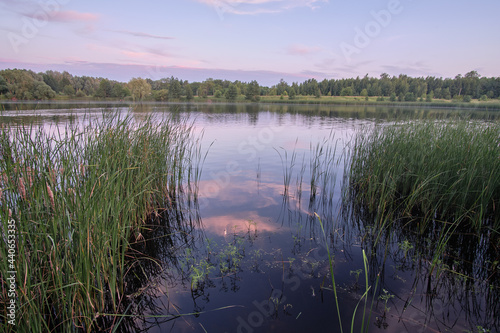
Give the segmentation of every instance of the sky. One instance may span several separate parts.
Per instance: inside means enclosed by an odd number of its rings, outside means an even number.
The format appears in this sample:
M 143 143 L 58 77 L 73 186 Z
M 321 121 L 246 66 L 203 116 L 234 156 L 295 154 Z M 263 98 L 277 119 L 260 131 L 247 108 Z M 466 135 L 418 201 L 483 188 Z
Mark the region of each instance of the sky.
M 256 80 L 262 85 L 272 86 L 282 79 L 290 83 L 314 78 L 318 80 L 363 77 L 378 77 L 383 73 L 394 75 L 452 77 L 475 70 L 483 77 L 500 77 L 500 0 L 356 0 L 352 1 L 318 0 L 127 0 L 116 1 L 96 0 L 0 0 L 0 69 L 23 68 L 41 72 L 48 70 L 67 71 L 72 74 L 102 77 L 125 82 L 134 77 L 150 78 L 154 80 L 172 76 L 191 81 L 202 81 L 208 78 L 248 81 Z

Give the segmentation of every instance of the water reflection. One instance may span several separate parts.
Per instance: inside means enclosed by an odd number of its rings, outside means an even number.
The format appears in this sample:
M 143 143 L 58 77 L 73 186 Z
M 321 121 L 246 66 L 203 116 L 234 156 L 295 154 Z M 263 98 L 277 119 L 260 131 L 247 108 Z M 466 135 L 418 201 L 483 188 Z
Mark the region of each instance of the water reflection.
M 419 219 L 403 217 L 393 220 L 388 228 L 378 228 L 376 221 L 380 216 L 369 213 L 351 201 L 347 201 L 348 207 L 344 207 L 344 218 L 354 224 L 362 240 L 361 245 L 368 254 L 371 274 L 370 279 L 372 285 L 380 284 L 379 290 L 386 289 L 396 297 L 391 302 L 396 311 L 389 317 L 384 317 L 380 325 L 394 325 L 395 320 L 402 321 L 409 332 L 416 330 L 429 331 L 464 331 L 477 329 L 481 327 L 494 332 L 500 326 L 500 318 L 496 315 L 500 309 L 500 271 L 498 267 L 500 257 L 498 235 L 488 230 L 479 235 L 466 228 L 452 228 L 440 221 L 436 221 L 423 231 L 420 226 Z
M 169 289 L 164 288 L 185 287 L 186 275 L 179 253 L 187 249 L 195 252 L 201 240 L 205 239 L 199 216 L 191 213 L 197 211 L 195 207 L 188 209 L 188 205 L 196 205 L 185 198 L 181 198 L 176 202 L 178 210 L 164 210 L 150 217 L 140 234 L 136 235 L 131 247 L 127 253 L 129 260 L 125 283 L 125 291 L 117 312 L 127 316 L 102 316 L 97 319 L 96 329 L 105 330 L 118 327 L 117 332 L 142 332 L 162 325 L 177 318 L 181 315 L 175 305 L 175 298 L 169 298 Z M 167 296 L 167 303 L 158 302 L 161 298 Z M 108 309 L 110 314 L 115 309 Z
M 208 152 L 199 184 L 200 197 L 177 201 L 177 209 L 152 216 L 127 255 L 130 259 L 126 291 L 118 311 L 131 317 L 100 316 L 96 325 L 103 329 L 118 326 L 119 332 L 162 331 L 181 332 L 228 331 L 331 331 L 339 328 L 326 248 L 334 255 L 334 274 L 341 305 L 341 315 L 345 331 L 351 331 L 350 322 L 357 305 L 366 289 L 363 250 L 368 260 L 368 284 L 371 288 L 366 302 L 359 303 L 354 330 L 359 332 L 365 303 L 369 331 L 407 332 L 463 331 L 476 329 L 478 325 L 493 331 L 499 328 L 500 296 L 498 243 L 491 232 L 478 237 L 463 232 L 449 239 L 446 250 L 438 263 L 433 265 L 435 245 L 441 230 L 433 229 L 423 234 L 407 227 L 409 221 L 402 219 L 395 222 L 393 230 L 380 234 L 373 227 L 373 217 L 359 208 L 342 206 L 343 159 L 348 153 L 348 143 L 357 131 L 375 121 L 405 117 L 445 119 L 456 115 L 446 109 L 332 106 L 209 104 L 139 104 L 131 108 L 118 104 L 110 106 L 112 111 L 132 114 L 137 120 L 152 114 L 160 119 L 165 114 L 174 115 L 174 121 L 189 118 L 202 138 L 203 150 Z M 63 108 L 52 109 L 47 105 L 36 110 L 7 111 L 0 115 L 0 121 L 8 126 L 21 123 L 25 118 L 36 116 L 40 125 L 52 124 L 67 125 L 82 117 L 80 110 Z M 471 116 L 495 120 L 498 116 L 484 112 Z M 324 236 L 314 212 L 321 216 L 326 232 Z M 97 117 L 102 116 L 102 109 L 92 107 L 89 111 Z

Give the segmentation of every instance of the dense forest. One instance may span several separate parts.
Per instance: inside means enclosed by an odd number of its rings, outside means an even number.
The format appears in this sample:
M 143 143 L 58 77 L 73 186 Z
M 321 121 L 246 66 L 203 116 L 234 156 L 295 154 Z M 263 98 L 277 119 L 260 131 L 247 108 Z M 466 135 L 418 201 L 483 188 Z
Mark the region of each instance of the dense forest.
M 114 99 L 167 101 L 172 100 L 189 100 L 209 97 L 234 100 L 241 96 L 252 101 L 258 101 L 261 96 L 287 96 L 289 100 L 302 96 L 376 96 L 382 99 L 387 98 L 392 101 L 410 101 L 440 99 L 456 99 L 467 101 L 474 99 L 486 100 L 500 98 L 500 77 L 482 77 L 475 71 L 449 78 L 423 77 L 410 77 L 406 75 L 391 76 L 383 72 L 378 79 L 368 76 L 346 79 L 325 79 L 319 82 L 315 79 L 309 79 L 301 83 L 295 82 L 290 84 L 282 80 L 272 87 L 260 86 L 257 81 L 246 82 L 215 79 L 209 78 L 202 82 L 190 82 L 172 77 L 154 81 L 150 79 L 135 78 L 126 83 L 99 77 L 75 76 L 67 72 L 49 71 L 42 73 L 36 73 L 30 70 L 18 69 L 0 70 L 0 99 L 35 100 L 62 98 L 110 98 Z

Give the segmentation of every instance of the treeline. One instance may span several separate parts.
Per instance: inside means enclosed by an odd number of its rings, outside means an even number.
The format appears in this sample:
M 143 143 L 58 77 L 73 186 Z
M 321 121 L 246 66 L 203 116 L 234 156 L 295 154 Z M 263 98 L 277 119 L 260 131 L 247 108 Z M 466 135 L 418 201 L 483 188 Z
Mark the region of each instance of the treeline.
M 314 94 L 318 96 L 318 90 L 320 95 L 343 96 L 381 96 L 390 97 L 394 99 L 409 101 L 414 101 L 419 98 L 429 98 L 450 99 L 460 97 L 466 97 L 478 99 L 500 98 L 500 77 L 482 77 L 475 71 L 470 71 L 463 76 L 458 74 L 454 79 L 448 78 L 444 79 L 430 76 L 413 78 L 406 75 L 392 76 L 392 77 L 385 73 L 378 78 L 371 78 L 367 76 L 361 78 L 357 77 L 356 79 L 324 80 L 318 83 L 313 80 L 308 80 L 299 86 L 299 93 L 310 95 Z
M 486 100 L 500 97 L 500 77 L 482 77 L 474 70 L 463 75 L 458 75 L 454 78 L 419 77 L 415 78 L 406 75 L 390 76 L 385 73 L 376 78 L 367 76 L 347 79 L 325 79 L 319 82 L 315 79 L 310 79 L 301 83 L 295 82 L 290 84 L 282 80 L 272 87 L 260 86 L 256 81 L 246 82 L 215 79 L 210 78 L 202 82 L 190 82 L 173 77 L 156 80 L 135 78 L 126 83 L 100 77 L 74 76 L 67 72 L 47 71 L 43 73 L 36 73 L 30 70 L 16 69 L 0 70 L 0 98 L 7 99 L 32 100 L 53 99 L 59 96 L 70 97 L 110 98 L 119 99 L 168 101 L 173 100 L 191 100 L 195 98 L 216 98 L 234 100 L 243 96 L 248 100 L 257 101 L 263 96 L 280 96 L 294 99 L 298 96 L 358 96 L 388 98 L 392 101 L 408 101 L 440 99 L 459 99 L 465 101 L 472 99 Z
M 99 78 L 84 76 L 74 76 L 67 72 L 47 71 L 44 73 L 36 73 L 30 70 L 18 69 L 7 69 L 0 71 L 0 96 L 9 99 L 30 100 L 37 99 L 52 99 L 59 95 L 73 97 L 84 97 L 88 96 L 100 98 L 108 97 L 119 98 L 124 98 L 131 95 L 126 83 Z

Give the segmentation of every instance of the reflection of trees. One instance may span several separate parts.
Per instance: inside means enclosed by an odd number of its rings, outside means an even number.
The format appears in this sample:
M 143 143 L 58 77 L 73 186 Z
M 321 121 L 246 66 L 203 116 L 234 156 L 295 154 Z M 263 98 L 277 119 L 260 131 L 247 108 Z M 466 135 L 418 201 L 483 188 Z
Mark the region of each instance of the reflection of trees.
M 279 114 L 300 115 L 315 122 L 317 117 L 352 119 L 390 119 L 413 118 L 442 119 L 456 116 L 456 110 L 450 110 L 417 106 L 413 107 L 403 107 L 340 105 L 327 105 L 311 104 L 307 105 L 293 104 L 268 104 L 220 103 L 212 103 L 152 102 L 144 102 L 140 104 L 120 101 L 94 101 L 82 103 L 78 102 L 39 101 L 33 102 L 29 101 L 17 102 L 4 101 L 0 103 L 0 108 L 7 111 L 56 109 L 89 108 L 105 109 L 128 108 L 132 106 L 133 110 L 138 113 L 161 112 L 199 112 L 209 114 L 250 114 L 251 123 L 258 119 L 258 113 L 264 111 Z M 469 115 L 471 119 L 497 120 L 500 116 L 487 110 L 473 110 Z

